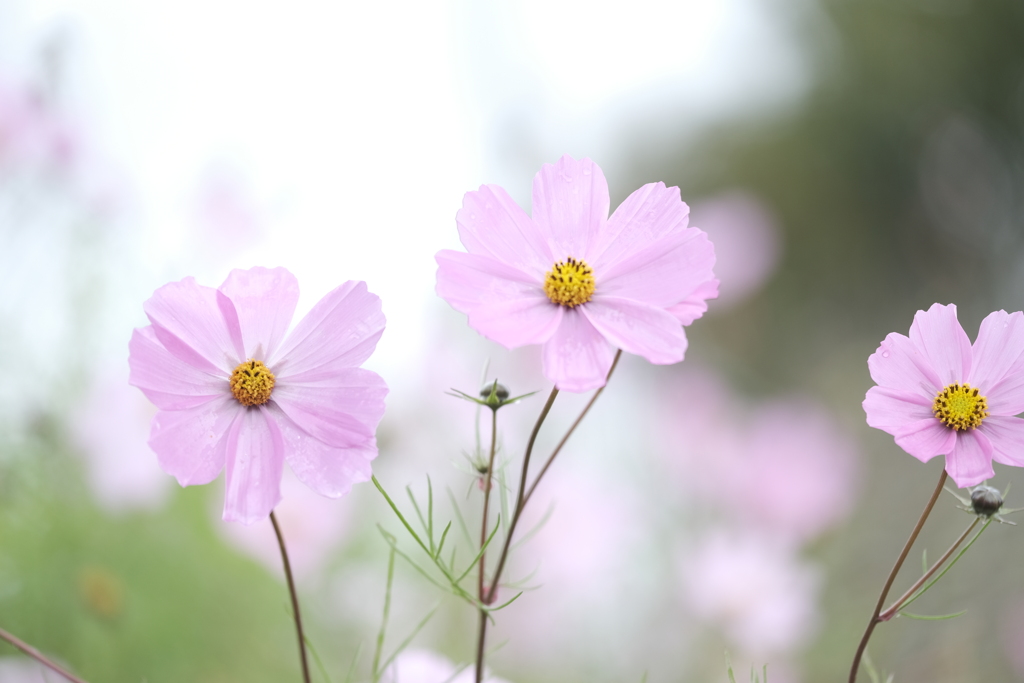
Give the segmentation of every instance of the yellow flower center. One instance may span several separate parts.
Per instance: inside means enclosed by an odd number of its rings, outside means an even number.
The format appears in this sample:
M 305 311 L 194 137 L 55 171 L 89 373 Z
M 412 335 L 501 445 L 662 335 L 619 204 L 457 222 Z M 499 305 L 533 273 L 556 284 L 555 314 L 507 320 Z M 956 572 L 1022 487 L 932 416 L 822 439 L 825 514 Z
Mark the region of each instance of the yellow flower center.
M 550 271 L 546 274 L 543 287 L 545 293 L 553 303 L 571 308 L 589 301 L 596 287 L 591 268 L 583 261 L 570 257 L 565 261 L 556 263 Z
M 944 424 L 958 431 L 977 428 L 988 415 L 986 396 L 980 395 L 978 388 L 973 388 L 968 384 L 955 383 L 939 391 L 933 403 L 933 413 Z
M 230 379 L 231 392 L 242 405 L 248 406 L 261 405 L 269 401 L 275 382 L 275 376 L 261 361 L 250 359 L 236 366 Z

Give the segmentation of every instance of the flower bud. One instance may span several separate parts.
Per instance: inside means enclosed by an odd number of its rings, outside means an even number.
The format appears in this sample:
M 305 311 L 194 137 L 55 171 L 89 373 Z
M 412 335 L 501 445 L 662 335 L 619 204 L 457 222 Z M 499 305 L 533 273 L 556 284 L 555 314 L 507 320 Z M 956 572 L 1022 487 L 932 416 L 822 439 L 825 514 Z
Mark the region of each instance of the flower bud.
M 483 387 L 480 392 L 481 397 L 487 405 L 493 408 L 500 407 L 509 397 L 509 391 L 504 385 L 494 382 Z
M 980 516 L 989 517 L 999 512 L 1003 505 L 1003 499 L 1001 494 L 996 488 L 984 485 L 978 485 L 971 493 L 971 504 L 974 512 Z

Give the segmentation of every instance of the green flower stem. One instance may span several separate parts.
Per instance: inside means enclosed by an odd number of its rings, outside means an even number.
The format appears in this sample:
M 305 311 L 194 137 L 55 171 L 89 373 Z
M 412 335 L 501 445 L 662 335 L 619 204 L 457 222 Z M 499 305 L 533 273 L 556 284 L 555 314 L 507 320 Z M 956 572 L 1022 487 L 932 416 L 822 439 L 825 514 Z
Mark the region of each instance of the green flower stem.
M 482 515 L 481 540 L 481 548 L 478 573 L 478 597 L 481 603 L 485 603 L 486 591 L 486 558 L 484 550 L 488 541 L 488 510 L 496 450 L 497 416 L 497 407 L 492 407 L 491 443 L 487 471 L 484 478 L 484 497 Z M 477 683 L 483 683 L 484 653 L 488 615 L 487 609 L 480 609 L 477 645 L 475 679 Z
M 305 646 L 305 638 L 303 630 L 297 594 L 289 560 L 283 536 L 274 512 L 270 512 L 270 518 L 277 538 L 283 561 L 283 565 L 290 594 L 299 645 L 300 658 L 304 683 L 311 683 L 310 673 Z
M 617 366 L 622 353 L 621 348 L 616 354 L 606 377 L 605 385 L 597 389 L 594 394 L 554 450 L 531 485 L 527 489 L 529 462 L 538 433 L 558 393 L 558 389 L 554 387 L 530 435 L 524 458 L 516 504 L 490 586 L 481 599 L 482 604 L 490 605 L 494 602 L 502 573 L 505 566 L 516 527 L 525 506 L 536 487 L 556 457 L 603 391 Z M 480 638 L 478 642 L 476 682 L 482 683 L 483 661 L 483 634 L 485 627 L 486 615 L 481 612 Z
M 919 534 L 926 520 L 933 508 L 942 490 L 948 476 L 944 468 L 933 493 L 905 545 L 887 579 L 880 595 L 872 616 L 859 644 L 852 664 L 848 683 L 855 683 L 860 663 L 874 628 L 882 621 L 879 617 L 889 591 L 912 546 Z
M 977 516 L 963 533 L 933 566 L 899 598 L 888 608 L 877 616 L 879 621 L 889 621 L 905 604 L 909 604 L 911 598 L 951 556 L 977 525 L 981 518 Z
M 68 680 L 74 683 L 87 683 L 84 680 L 67 671 L 44 655 L 38 650 L 0 627 L 0 638 L 46 667 L 59 674 Z

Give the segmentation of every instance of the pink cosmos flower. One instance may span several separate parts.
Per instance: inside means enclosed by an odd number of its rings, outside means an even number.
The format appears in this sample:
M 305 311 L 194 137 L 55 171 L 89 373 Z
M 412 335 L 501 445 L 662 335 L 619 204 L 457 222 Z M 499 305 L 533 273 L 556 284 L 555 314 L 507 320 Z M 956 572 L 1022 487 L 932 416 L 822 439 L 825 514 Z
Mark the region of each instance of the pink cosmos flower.
M 934 304 L 927 312 L 917 312 L 908 337 L 891 332 L 867 361 L 871 376 L 878 386 L 870 388 L 863 403 L 869 425 L 895 436 L 896 443 L 913 456 L 925 462 L 940 454 L 946 454 L 946 470 L 960 488 L 975 485 L 994 475 L 992 460 L 1009 465 L 1024 466 L 1024 420 L 1014 417 L 1024 409 L 1024 313 L 993 312 L 984 319 L 973 347 L 958 321 L 955 306 Z
M 802 561 L 788 545 L 776 543 L 761 534 L 737 534 L 719 530 L 713 532 L 680 557 L 683 598 L 697 618 L 718 624 L 730 641 L 744 653 L 759 658 L 778 655 L 798 649 L 805 644 L 818 628 L 819 618 L 816 601 L 821 581 L 820 569 Z
M 487 185 L 466 194 L 457 218 L 460 238 L 468 253 L 445 250 L 438 253 L 437 293 L 456 309 L 468 315 L 470 326 L 486 337 L 509 348 L 543 343 L 543 372 L 559 389 L 580 392 L 603 386 L 617 347 L 660 365 L 681 362 L 688 343 L 683 328 L 706 312 L 706 299 L 717 297 L 718 283 L 712 271 L 715 261 L 714 248 L 702 230 L 687 228 L 688 206 L 680 200 L 679 188 L 651 182 L 630 195 L 609 218 L 609 191 L 601 169 L 589 159 L 578 161 L 566 155 L 553 165 L 544 165 L 534 179 L 532 219 L 499 186 Z
M 234 270 L 218 289 L 198 285 L 192 277 L 160 287 L 143 306 L 151 325 L 134 331 L 129 347 L 130 383 L 140 388 L 157 407 L 149 441 L 163 470 L 175 476 L 182 486 L 210 483 L 226 466 L 226 488 L 223 519 L 250 524 L 266 518 L 280 499 L 280 483 L 285 459 L 299 479 L 316 492 L 334 499 L 348 492 L 353 483 L 370 479 L 370 462 L 377 454 L 375 429 L 382 416 L 387 386 L 377 374 L 357 367 L 372 353 L 385 325 L 379 298 L 367 291 L 365 283 L 349 281 L 327 294 L 285 337 L 299 296 L 296 278 L 284 268 Z

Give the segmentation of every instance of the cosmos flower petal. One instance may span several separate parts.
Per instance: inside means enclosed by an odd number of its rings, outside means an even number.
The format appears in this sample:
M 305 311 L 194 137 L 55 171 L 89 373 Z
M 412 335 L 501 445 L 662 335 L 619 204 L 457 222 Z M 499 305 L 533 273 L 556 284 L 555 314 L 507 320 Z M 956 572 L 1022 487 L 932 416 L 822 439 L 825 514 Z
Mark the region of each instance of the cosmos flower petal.
M 195 367 L 170 354 L 157 338 L 152 326 L 134 330 L 129 345 L 129 384 L 138 387 L 157 408 L 164 410 L 179 410 L 198 406 L 223 395 L 227 386 L 227 375 L 217 377 Z
M 952 452 L 947 455 L 945 468 L 948 474 L 960 488 L 974 486 L 994 476 L 994 471 L 992 466 L 993 452 L 993 445 L 983 432 L 976 430 L 967 430 L 958 434 L 955 447 Z
M 294 275 L 284 268 L 269 268 L 255 267 L 248 270 L 233 269 L 219 290 L 231 300 L 237 313 L 245 359 L 252 358 L 263 361 L 271 357 L 284 338 L 292 319 L 299 296 L 298 283 Z
M 971 373 L 972 361 L 972 348 L 968 337 L 959 323 L 955 305 L 941 305 L 936 303 L 926 312 L 918 310 L 910 330 L 910 338 L 925 356 L 929 359 L 937 374 L 941 384 L 938 388 L 952 384 L 965 382 Z
M 279 380 L 302 381 L 307 378 L 318 378 L 345 368 L 358 366 L 371 355 L 384 329 L 385 321 L 379 297 L 367 291 L 366 284 L 360 281 L 349 281 L 325 295 L 295 327 L 269 363 Z
M 613 348 L 605 338 L 578 309 L 567 309 L 557 331 L 543 346 L 543 366 L 545 376 L 553 380 L 557 389 L 575 392 L 583 392 L 603 386 L 612 363 L 614 354 Z
M 281 499 L 280 487 L 284 458 L 284 444 L 281 432 L 276 422 L 264 406 L 240 411 L 228 432 L 226 460 L 226 488 L 223 513 L 224 521 L 236 521 L 248 525 L 265 519 Z
M 479 190 L 465 194 L 462 208 L 456 215 L 460 238 L 469 253 L 489 257 L 530 274 L 536 282 L 555 263 L 547 239 L 534 222 L 519 205 L 514 202 L 504 189 L 496 185 L 482 185 Z
M 613 212 L 599 238 L 591 248 L 588 256 L 593 266 L 600 269 L 606 268 L 626 258 L 647 247 L 651 242 L 659 240 L 672 233 L 686 229 L 689 215 L 689 207 L 681 200 L 679 187 L 666 187 L 663 182 L 647 184 L 636 190 Z
M 509 348 L 545 342 L 551 337 L 562 318 L 562 309 L 547 298 L 537 280 L 530 278 L 516 269 L 487 257 L 446 250 L 438 253 L 437 292 L 457 310 L 468 315 L 470 326 L 483 335 Z
M 599 278 L 599 294 L 628 298 L 654 306 L 665 308 L 675 305 L 690 296 L 701 286 L 714 279 L 713 268 L 715 261 L 714 248 L 705 233 L 694 228 L 675 232 L 638 250 L 634 254 L 619 261 L 606 270 L 595 269 L 595 276 Z
M 335 447 L 360 446 L 372 440 L 385 409 L 384 399 L 388 392 L 386 384 L 376 373 L 360 368 L 346 368 L 328 377 L 299 383 L 284 381 L 275 386 L 272 400 L 296 425 L 315 438 Z
M 594 298 L 589 304 L 580 307 L 585 317 L 612 345 L 626 351 L 643 357 L 653 364 L 670 364 L 682 361 L 687 347 L 687 340 L 683 328 L 675 317 L 663 309 L 620 297 L 601 296 Z
M 608 218 L 609 198 L 607 183 L 601 169 L 589 157 L 578 161 L 565 154 L 556 164 L 544 164 L 535 177 L 533 185 L 532 216 L 539 229 L 549 240 L 554 261 L 562 261 L 569 257 L 588 259 L 590 246 L 595 243 Z
M 691 324 L 708 310 L 707 300 L 719 297 L 719 279 L 710 279 L 700 285 L 688 296 L 678 303 L 668 308 L 668 312 L 675 316 L 683 326 Z
M 279 407 L 272 404 L 269 409 L 282 433 L 287 462 L 297 477 L 312 490 L 327 497 L 337 498 L 349 492 L 353 484 L 368 481 L 371 476 L 371 462 L 377 455 L 376 441 L 372 437 L 364 442 L 346 447 L 331 446 L 312 436 L 290 419 Z
M 1003 464 L 1013 466 L 1024 466 L 1024 420 L 1018 417 L 990 415 L 977 430 L 987 436 L 993 448 L 992 459 Z
M 969 381 L 973 386 L 981 388 L 982 392 L 987 394 L 991 388 L 1004 378 L 1024 350 L 1024 314 L 1017 312 L 1009 314 L 1001 310 L 990 314 L 982 321 L 977 338 L 972 348 L 973 366 Z
M 928 418 L 904 424 L 895 434 L 895 442 L 908 453 L 925 462 L 938 455 L 951 453 L 956 443 L 957 432 L 945 426 L 933 416 Z
M 206 484 L 215 479 L 224 467 L 229 427 L 238 415 L 239 404 L 228 394 L 201 405 L 181 410 L 160 410 L 153 419 L 149 444 L 157 456 L 161 468 L 176 478 L 181 486 Z
M 901 391 L 914 393 L 933 400 L 939 390 L 944 387 L 928 356 L 906 336 L 896 333 L 890 333 L 868 360 L 868 366 L 871 377 L 879 386 Z
M 158 289 L 149 300 L 144 303 L 144 311 L 153 325 L 156 336 L 169 352 L 181 360 L 201 370 L 214 374 L 231 370 L 243 360 L 228 327 L 224 314 L 225 302 L 219 299 L 217 290 L 197 284 L 191 276 L 180 281 L 170 283 Z
M 1024 363 L 1018 362 L 1003 378 L 1000 382 L 990 389 L 986 395 L 989 413 L 993 415 L 1014 416 L 1024 411 Z
M 916 393 L 876 386 L 869 389 L 863 404 L 869 426 L 885 431 L 895 436 L 905 424 L 933 419 L 932 402 Z

